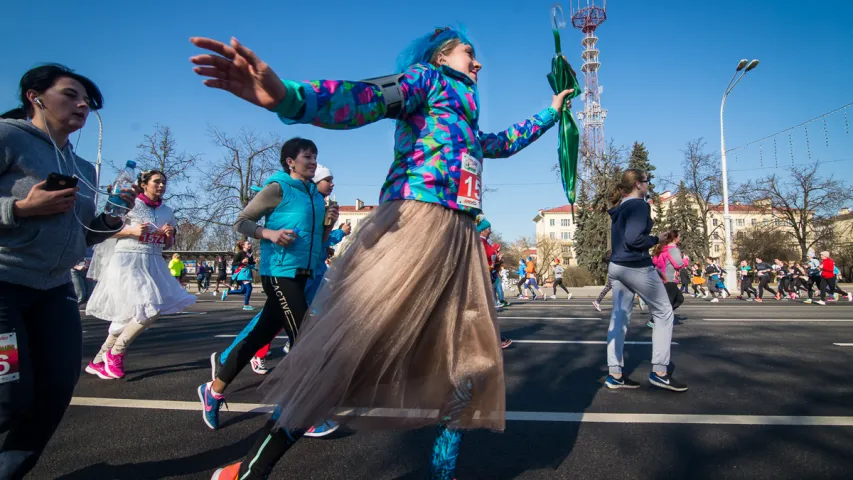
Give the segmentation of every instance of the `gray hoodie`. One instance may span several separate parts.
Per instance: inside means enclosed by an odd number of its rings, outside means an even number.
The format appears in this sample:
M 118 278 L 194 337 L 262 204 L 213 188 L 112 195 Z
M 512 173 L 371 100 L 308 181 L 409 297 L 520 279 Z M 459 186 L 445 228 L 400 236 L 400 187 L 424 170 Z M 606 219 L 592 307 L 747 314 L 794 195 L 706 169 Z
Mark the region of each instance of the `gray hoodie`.
M 63 214 L 18 218 L 14 214 L 14 202 L 26 198 L 32 186 L 46 179 L 49 173 L 83 176 L 89 184 L 95 185 L 95 167 L 74 154 L 69 142 L 62 152 L 70 164 L 66 165 L 59 157 L 62 166 L 60 173 L 53 144 L 45 133 L 27 121 L 0 119 L 0 280 L 41 290 L 47 290 L 70 282 L 70 270 L 85 256 L 86 248 L 110 237 L 113 233 L 96 233 L 86 230 L 80 222 L 95 230 L 104 231 L 112 230 L 104 222 L 103 215 L 95 216 L 94 192 L 80 181 L 78 185 L 80 189 L 74 210 Z M 70 172 L 74 161 L 79 171 Z

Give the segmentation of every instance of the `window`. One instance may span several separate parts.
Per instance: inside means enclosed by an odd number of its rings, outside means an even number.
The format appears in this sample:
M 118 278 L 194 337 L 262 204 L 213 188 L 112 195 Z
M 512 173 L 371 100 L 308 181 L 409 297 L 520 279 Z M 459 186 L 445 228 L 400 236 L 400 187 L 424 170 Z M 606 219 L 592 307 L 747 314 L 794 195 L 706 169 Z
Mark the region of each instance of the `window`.
M 743 231 L 740 231 L 736 233 L 736 238 L 739 240 L 743 239 L 745 235 Z
M 714 251 L 715 253 L 719 253 L 721 250 L 721 248 L 719 244 L 718 244 L 714 246 Z
M 556 239 L 556 235 L 555 232 L 550 232 L 549 235 L 550 239 Z
M 739 218 L 740 219 L 736 219 L 736 226 L 741 227 L 745 226 L 745 219 Z
M 561 235 L 562 240 L 571 240 L 571 237 L 570 232 L 563 231 Z
M 570 222 L 569 219 L 561 219 L 561 226 L 564 227 L 568 227 Z
M 550 219 L 549 224 L 551 227 L 555 226 L 555 219 Z
M 757 219 L 753 218 L 752 220 L 751 218 L 751 226 L 756 226 L 758 222 Z
M 346 219 L 346 222 L 345 223 L 349 225 L 351 224 L 351 219 Z
M 715 240 L 721 240 L 721 236 L 719 232 L 715 232 L 712 234 L 712 238 Z
M 718 226 L 718 221 L 715 217 L 713 220 L 712 218 L 712 226 Z

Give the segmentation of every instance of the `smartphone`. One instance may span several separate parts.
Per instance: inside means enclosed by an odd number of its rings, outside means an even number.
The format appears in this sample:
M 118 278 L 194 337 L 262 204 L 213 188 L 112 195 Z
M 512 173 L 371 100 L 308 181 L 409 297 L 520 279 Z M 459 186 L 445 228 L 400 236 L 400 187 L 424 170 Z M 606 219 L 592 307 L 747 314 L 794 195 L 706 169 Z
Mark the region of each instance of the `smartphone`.
M 55 173 L 50 173 L 48 176 L 45 189 L 48 191 L 57 191 L 76 187 L 78 182 L 78 178 Z

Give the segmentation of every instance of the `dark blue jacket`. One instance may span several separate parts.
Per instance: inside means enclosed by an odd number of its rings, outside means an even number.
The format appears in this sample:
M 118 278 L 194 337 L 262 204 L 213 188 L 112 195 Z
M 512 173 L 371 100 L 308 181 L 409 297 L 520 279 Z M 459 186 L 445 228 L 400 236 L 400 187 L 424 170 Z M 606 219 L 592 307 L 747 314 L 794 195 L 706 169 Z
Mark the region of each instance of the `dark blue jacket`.
M 640 198 L 627 198 L 619 205 L 607 211 L 611 218 L 611 237 L 612 253 L 610 261 L 618 265 L 629 267 L 641 267 L 654 266 L 648 249 L 658 243 L 658 238 L 649 235 L 653 225 L 650 206 Z

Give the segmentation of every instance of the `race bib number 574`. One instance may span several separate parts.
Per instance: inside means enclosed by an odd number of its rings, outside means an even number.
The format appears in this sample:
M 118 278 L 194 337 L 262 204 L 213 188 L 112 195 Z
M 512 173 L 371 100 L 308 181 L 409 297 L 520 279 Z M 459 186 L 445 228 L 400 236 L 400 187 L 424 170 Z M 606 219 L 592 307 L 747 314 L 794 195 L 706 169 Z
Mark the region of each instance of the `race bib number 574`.
M 20 376 L 19 369 L 19 360 L 17 339 L 15 333 L 0 334 L 0 384 L 9 382 L 19 380 Z
M 457 195 L 457 204 L 476 209 L 480 209 L 482 204 L 481 201 L 481 185 L 482 163 L 475 158 L 467 154 L 463 154 L 462 158 L 459 191 Z

